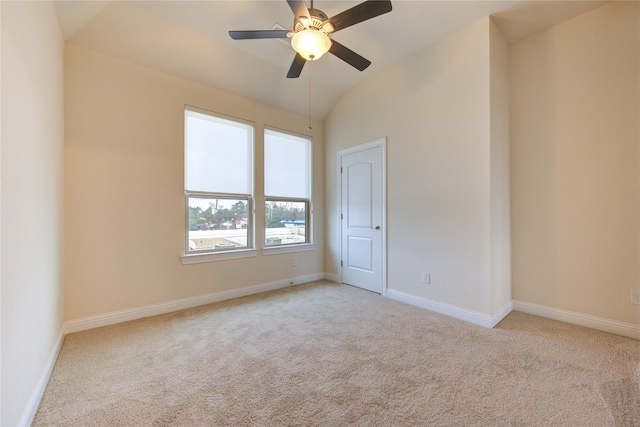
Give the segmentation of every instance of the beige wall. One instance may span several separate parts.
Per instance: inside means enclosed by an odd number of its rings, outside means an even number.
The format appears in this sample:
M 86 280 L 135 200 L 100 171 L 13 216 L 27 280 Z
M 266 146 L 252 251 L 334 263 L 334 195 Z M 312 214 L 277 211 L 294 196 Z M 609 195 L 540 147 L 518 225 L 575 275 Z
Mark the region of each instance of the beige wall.
M 323 274 L 323 173 L 324 167 L 322 123 L 313 123 L 314 184 L 313 189 L 315 251 L 265 256 L 182 266 L 179 256 L 183 253 L 185 215 L 183 185 L 183 112 L 185 104 L 255 122 L 256 128 L 255 160 L 256 166 L 256 196 L 262 195 L 262 130 L 265 125 L 309 135 L 307 117 L 289 113 L 211 88 L 72 45 L 67 43 L 65 58 L 66 133 L 65 154 L 65 246 L 66 300 L 65 319 L 70 320 L 237 288 L 268 283 L 306 275 Z M 260 248 L 265 208 L 259 204 L 256 208 L 256 240 Z M 296 268 L 291 265 L 293 255 L 299 260 Z
M 640 15 L 638 2 L 613 2 L 519 42 L 511 46 L 511 138 L 513 270 L 513 298 L 518 300 L 636 325 L 640 324 L 640 307 L 630 305 L 630 290 L 639 288 L 639 142 Z
M 62 267 L 63 165 L 63 54 L 64 44 L 53 6 L 48 2 L 3 2 L 1 6 L 1 123 L 1 344 L 1 426 L 14 426 L 29 422 L 35 411 L 39 392 L 43 392 L 47 373 L 53 362 L 62 333 Z
M 507 180 L 508 158 L 504 153 L 492 157 L 492 128 L 498 135 L 499 121 L 491 127 L 490 36 L 490 18 L 485 18 L 402 63 L 374 77 L 343 95 L 325 123 L 326 146 L 327 239 L 324 270 L 336 274 L 339 263 L 339 250 L 337 210 L 336 154 L 339 150 L 387 136 L 387 224 L 388 288 L 421 298 L 492 316 L 499 307 L 491 308 L 497 286 L 507 286 L 500 293 L 509 295 L 508 273 L 499 273 L 491 260 L 499 245 L 492 245 L 492 238 L 505 230 L 504 226 L 492 227 L 492 215 L 508 206 L 508 183 L 493 187 L 491 178 Z M 421 284 L 420 271 L 431 272 L 431 285 Z M 509 299 L 499 295 L 494 299 L 508 305 Z M 491 170 L 500 160 L 504 163 L 495 172 Z M 496 87 L 496 97 L 505 100 Z M 503 193 L 492 198 L 491 191 Z

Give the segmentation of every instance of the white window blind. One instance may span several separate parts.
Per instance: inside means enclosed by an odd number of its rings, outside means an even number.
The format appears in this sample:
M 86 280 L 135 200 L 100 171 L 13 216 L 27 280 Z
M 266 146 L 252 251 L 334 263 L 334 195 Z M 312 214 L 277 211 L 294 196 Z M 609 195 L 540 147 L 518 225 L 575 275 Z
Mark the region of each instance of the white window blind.
M 193 192 L 203 192 L 237 194 L 250 194 L 252 190 L 252 153 L 253 129 L 251 125 L 189 110 L 185 110 L 186 142 L 186 190 Z
M 265 155 L 264 165 L 265 169 L 265 196 L 270 197 L 300 198 L 305 199 L 310 198 L 311 143 L 310 139 L 305 138 L 271 130 L 265 129 L 264 141 Z

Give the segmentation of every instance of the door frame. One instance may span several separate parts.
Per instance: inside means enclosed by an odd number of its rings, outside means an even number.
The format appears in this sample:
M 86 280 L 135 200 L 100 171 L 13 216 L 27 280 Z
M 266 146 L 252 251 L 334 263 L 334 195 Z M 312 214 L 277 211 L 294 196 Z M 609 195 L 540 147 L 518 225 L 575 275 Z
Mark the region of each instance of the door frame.
M 343 156 L 379 147 L 381 150 L 381 206 L 381 223 L 382 228 L 381 237 L 381 270 L 382 296 L 387 297 L 387 246 L 386 239 L 387 235 L 386 230 L 387 225 L 386 216 L 386 136 L 372 141 L 337 151 L 337 204 L 338 208 L 336 215 L 338 227 L 339 261 L 343 259 L 342 230 L 342 221 L 340 217 L 342 211 L 342 174 L 340 170 Z M 342 283 L 342 266 L 337 266 L 339 284 Z

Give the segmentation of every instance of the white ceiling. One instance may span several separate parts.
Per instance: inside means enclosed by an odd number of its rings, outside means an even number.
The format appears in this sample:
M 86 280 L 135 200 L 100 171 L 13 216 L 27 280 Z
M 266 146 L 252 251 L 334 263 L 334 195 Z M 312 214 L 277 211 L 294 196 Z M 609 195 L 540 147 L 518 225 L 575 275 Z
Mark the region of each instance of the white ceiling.
M 64 37 L 68 42 L 237 94 L 270 105 L 304 115 L 308 114 L 310 92 L 312 101 L 311 116 L 322 121 L 343 92 L 387 68 L 422 51 L 432 44 L 490 14 L 507 39 L 512 42 L 581 14 L 604 3 L 600 1 L 547 1 L 529 0 L 467 1 L 393 0 L 392 12 L 352 26 L 331 36 L 338 41 L 371 61 L 372 65 L 361 73 L 339 59 L 329 54 L 315 62 L 306 64 L 300 78 L 291 80 L 285 77 L 294 55 L 290 46 L 277 39 L 233 41 L 228 34 L 228 30 L 247 30 L 270 29 L 276 24 L 292 30 L 293 14 L 285 0 L 185 1 L 56 1 L 55 5 Z M 316 0 L 313 5 L 331 16 L 356 5 L 361 1 Z

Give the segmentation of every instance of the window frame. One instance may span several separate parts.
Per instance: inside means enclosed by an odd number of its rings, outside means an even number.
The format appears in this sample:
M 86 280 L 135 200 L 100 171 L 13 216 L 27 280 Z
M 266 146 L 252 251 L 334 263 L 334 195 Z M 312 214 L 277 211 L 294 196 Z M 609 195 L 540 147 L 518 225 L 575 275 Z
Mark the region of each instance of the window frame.
M 185 211 L 184 236 L 184 250 L 181 260 L 183 264 L 188 264 L 238 258 L 255 257 L 258 251 L 255 246 L 255 123 L 250 121 L 198 108 L 193 106 L 185 105 L 183 118 L 184 132 L 184 143 L 183 147 L 184 157 L 184 175 L 183 182 Z M 205 115 L 213 118 L 236 123 L 247 126 L 250 131 L 248 143 L 248 157 L 247 161 L 248 185 L 249 193 L 231 193 L 200 191 L 191 190 L 187 189 L 188 160 L 187 155 L 187 118 L 189 112 Z M 226 249 L 216 249 L 190 250 L 189 245 L 190 238 L 189 219 L 189 198 L 229 199 L 247 201 L 247 245 Z
M 308 189 L 307 187 L 308 198 L 287 197 L 270 195 L 266 194 L 266 154 L 263 159 L 263 169 L 264 199 L 265 212 L 263 222 L 264 226 L 263 247 L 263 255 L 311 250 L 315 248 L 313 240 L 313 138 L 309 135 L 305 135 L 269 126 L 265 126 L 263 130 L 263 138 L 264 152 L 266 153 L 266 137 L 267 132 L 277 133 L 290 136 L 301 139 L 306 140 L 308 144 L 307 172 L 308 176 Z M 272 245 L 267 246 L 266 241 L 267 237 L 266 232 L 267 228 L 266 215 L 266 204 L 269 202 L 288 202 L 305 203 L 305 241 L 298 243 L 291 243 Z

